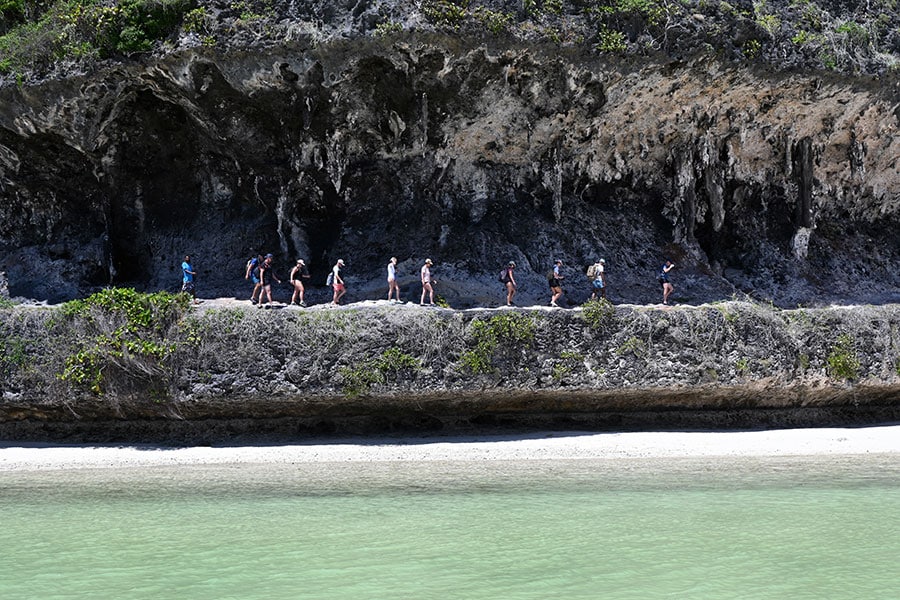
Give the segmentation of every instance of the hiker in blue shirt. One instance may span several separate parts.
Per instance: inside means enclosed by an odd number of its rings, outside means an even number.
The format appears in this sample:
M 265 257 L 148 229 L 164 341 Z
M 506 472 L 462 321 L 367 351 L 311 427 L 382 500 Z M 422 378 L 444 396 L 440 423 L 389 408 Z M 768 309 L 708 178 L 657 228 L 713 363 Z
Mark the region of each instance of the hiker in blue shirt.
M 258 254 L 256 257 L 249 259 L 246 265 L 245 276 L 245 280 L 251 280 L 254 285 L 250 300 L 252 304 L 257 304 L 257 295 L 261 290 L 262 286 L 259 277 L 259 270 L 263 263 L 264 259 L 262 254 Z
M 189 293 L 192 297 L 195 304 L 200 304 L 196 299 L 194 283 L 194 278 L 196 274 L 190 262 L 190 256 L 186 255 L 181 266 L 183 274 L 182 292 Z

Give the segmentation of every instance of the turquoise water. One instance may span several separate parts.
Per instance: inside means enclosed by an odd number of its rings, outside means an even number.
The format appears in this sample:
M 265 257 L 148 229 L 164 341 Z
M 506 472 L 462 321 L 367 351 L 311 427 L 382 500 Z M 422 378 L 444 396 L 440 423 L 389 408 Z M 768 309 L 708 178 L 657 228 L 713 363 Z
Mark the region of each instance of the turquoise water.
M 200 466 L 0 474 L 0 596 L 3 600 L 73 598 L 155 599 L 404 598 L 414 599 L 675 598 L 900 598 L 900 457 L 882 456 L 757 459 L 612 460 Z

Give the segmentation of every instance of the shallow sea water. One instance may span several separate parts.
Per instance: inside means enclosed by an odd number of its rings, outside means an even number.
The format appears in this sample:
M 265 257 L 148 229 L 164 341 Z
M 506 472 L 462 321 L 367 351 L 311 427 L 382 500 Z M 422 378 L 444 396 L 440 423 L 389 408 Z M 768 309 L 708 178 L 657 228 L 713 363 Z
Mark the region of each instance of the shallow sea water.
M 222 465 L 0 473 L 0 598 L 5 600 L 83 598 L 145 599 L 352 599 L 739 598 L 745 599 L 900 598 L 900 456 L 894 455 L 820 457 L 352 463 Z

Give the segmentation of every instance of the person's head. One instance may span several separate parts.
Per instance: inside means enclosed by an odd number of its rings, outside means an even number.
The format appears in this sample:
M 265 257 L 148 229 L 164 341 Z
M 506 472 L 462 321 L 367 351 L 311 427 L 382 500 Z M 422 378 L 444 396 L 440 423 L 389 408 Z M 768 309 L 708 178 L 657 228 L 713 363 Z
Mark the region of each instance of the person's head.
M 267 256 L 264 260 L 264 264 L 269 265 L 271 264 L 273 259 L 271 255 L 267 255 Z
M 666 259 L 665 263 L 667 266 L 671 266 L 675 264 L 669 259 Z
M 606 261 L 604 260 L 606 259 L 600 258 L 598 262 L 605 265 Z
M 433 265 L 432 259 L 428 258 L 425 260 L 425 264 L 429 266 Z
M 301 267 L 306 265 L 303 259 L 297 259 L 296 264 Z
M 266 254 L 265 257 L 267 259 L 272 259 L 274 258 L 273 254 L 269 253 L 270 254 Z
M 184 260 L 186 262 L 190 262 L 191 257 L 189 256 L 191 255 L 185 255 Z
M 336 264 L 339 266 L 343 267 L 345 264 L 343 260 L 344 259 L 338 259 Z
M 391 263 L 395 265 L 396 265 L 398 261 L 397 257 L 391 257 L 390 262 Z
M 514 261 L 510 261 L 508 264 L 509 269 L 510 268 L 514 268 L 516 267 L 516 263 Z
M 554 264 L 558 266 L 562 266 L 563 265 L 563 261 L 560 259 L 556 259 L 554 262 Z

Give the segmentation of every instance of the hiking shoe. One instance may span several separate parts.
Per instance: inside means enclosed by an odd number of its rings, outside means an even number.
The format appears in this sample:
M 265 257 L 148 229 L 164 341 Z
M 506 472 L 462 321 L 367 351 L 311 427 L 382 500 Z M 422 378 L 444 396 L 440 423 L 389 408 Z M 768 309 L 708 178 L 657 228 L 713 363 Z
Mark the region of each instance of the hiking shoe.
M 306 305 L 305 301 L 303 301 L 298 305 L 305 308 L 306 306 L 307 308 L 307 303 Z
M 250 300 L 251 304 L 255 305 L 259 303 L 258 302 L 255 298 L 251 298 Z
M 292 301 L 290 304 L 292 306 L 300 306 L 297 303 Z

